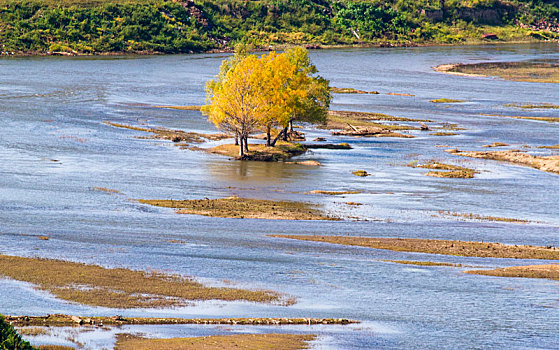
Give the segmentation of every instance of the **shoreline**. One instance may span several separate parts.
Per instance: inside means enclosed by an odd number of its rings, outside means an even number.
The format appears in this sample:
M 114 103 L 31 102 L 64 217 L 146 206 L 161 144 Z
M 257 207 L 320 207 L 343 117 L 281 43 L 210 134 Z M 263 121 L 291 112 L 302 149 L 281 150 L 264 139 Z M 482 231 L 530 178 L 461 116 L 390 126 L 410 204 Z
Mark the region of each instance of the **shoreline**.
M 378 43 L 344 44 L 325 45 L 309 43 L 297 45 L 289 44 L 283 44 L 271 45 L 266 48 L 257 48 L 252 50 L 253 53 L 259 52 L 282 51 L 289 48 L 302 46 L 309 50 L 359 49 L 372 48 L 395 48 L 436 47 L 482 46 L 489 45 L 524 44 L 559 44 L 559 41 L 545 41 L 529 38 L 525 40 L 507 40 L 494 41 L 481 39 L 459 43 L 447 44 L 449 43 L 425 42 L 391 43 L 390 42 Z M 76 53 L 64 52 L 0 52 L 0 58 L 9 57 L 122 57 L 131 56 L 135 57 L 152 56 L 165 56 L 184 55 L 207 54 L 234 54 L 234 48 L 228 47 L 223 48 L 218 48 L 205 51 L 196 52 L 174 53 L 167 53 L 155 51 L 147 51 L 127 52 L 123 51 L 111 52 Z M 445 72 L 443 73 L 454 74 L 451 72 Z M 456 66 L 456 63 L 451 66 Z

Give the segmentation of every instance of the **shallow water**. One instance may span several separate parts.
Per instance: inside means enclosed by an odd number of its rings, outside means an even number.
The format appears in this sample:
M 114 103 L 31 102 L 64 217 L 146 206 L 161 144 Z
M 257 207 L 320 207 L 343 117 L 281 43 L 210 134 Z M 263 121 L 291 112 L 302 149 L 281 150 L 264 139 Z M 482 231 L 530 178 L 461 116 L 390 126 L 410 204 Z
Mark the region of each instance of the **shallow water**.
M 558 154 L 535 146 L 559 144 L 559 124 L 485 116 L 491 114 L 559 117 L 559 110 L 526 110 L 504 105 L 512 103 L 558 103 L 559 91 L 556 85 L 454 76 L 435 72 L 431 67 L 441 64 L 559 58 L 558 44 L 329 50 L 311 52 L 313 62 L 333 86 L 380 91 L 380 95 L 335 95 L 333 109 L 377 112 L 404 117 L 432 119 L 435 127 L 447 122 L 466 128 L 456 136 L 441 137 L 414 130 L 415 139 L 333 137 L 326 131 L 305 127 L 308 141 L 320 135 L 332 142 L 350 142 L 353 150 L 314 150 L 301 158 L 321 161 L 321 168 L 275 163 L 234 162 L 224 157 L 182 150 L 166 141 L 138 139 L 142 132 L 110 127 L 102 121 L 170 127 L 203 132 L 216 132 L 199 112 L 150 108 L 154 105 L 200 105 L 204 103 L 204 82 L 216 74 L 223 55 L 78 58 L 0 58 L 0 253 L 53 258 L 138 269 L 154 269 L 194 276 L 205 282 L 220 285 L 226 280 L 239 287 L 273 289 L 297 298 L 298 302 L 290 307 L 244 303 L 209 302 L 172 310 L 120 310 L 83 306 L 58 300 L 23 283 L 0 279 L 0 314 L 52 314 L 199 317 L 341 317 L 365 321 L 361 326 L 279 327 L 289 331 L 320 334 L 313 346 L 318 349 L 399 348 L 558 348 L 559 298 L 557 281 L 487 277 L 462 274 L 465 268 L 401 266 L 380 260 L 429 260 L 492 267 L 546 262 L 437 256 L 366 249 L 272 238 L 267 234 L 337 234 L 380 237 L 406 237 L 493 241 L 514 244 L 559 245 L 559 176 L 537 170 L 493 161 L 464 158 L 445 153 L 443 149 L 488 150 L 480 146 L 498 141 L 539 154 Z M 312 222 L 214 218 L 174 214 L 173 210 L 139 205 L 134 198 L 216 198 L 230 195 L 307 201 L 323 205 L 332 214 L 366 218 L 370 221 Z M 163 337 L 240 332 L 279 331 L 275 328 L 245 327 L 142 326 L 125 330 Z M 432 159 L 468 166 L 482 172 L 473 179 L 443 179 L 423 176 L 426 171 L 405 166 L 411 161 Z M 522 224 L 470 221 L 438 214 L 445 211 L 525 219 L 538 223 Z M 93 337 L 81 339 L 85 348 L 112 347 L 114 332 L 98 330 Z M 337 196 L 303 194 L 313 190 L 361 190 L 360 194 Z M 467 100 L 459 104 L 435 104 L 428 101 L 439 97 Z M 356 169 L 365 169 L 373 175 L 361 179 L 350 174 Z M 117 195 L 95 190 L 95 186 L 119 190 Z M 363 203 L 359 208 L 345 205 L 348 201 Z M 408 93 L 416 96 L 392 96 L 385 93 Z M 67 336 L 54 336 L 62 344 Z M 40 235 L 50 236 L 49 241 L 39 240 Z

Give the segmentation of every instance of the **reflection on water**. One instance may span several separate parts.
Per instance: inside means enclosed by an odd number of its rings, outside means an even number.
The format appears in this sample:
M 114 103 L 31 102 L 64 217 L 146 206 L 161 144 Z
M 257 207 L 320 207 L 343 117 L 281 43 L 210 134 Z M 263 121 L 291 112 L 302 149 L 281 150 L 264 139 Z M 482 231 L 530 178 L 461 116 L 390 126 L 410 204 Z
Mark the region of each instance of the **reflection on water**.
M 499 79 L 460 77 L 434 72 L 431 67 L 444 63 L 559 59 L 557 44 L 381 49 L 352 49 L 312 51 L 313 61 L 333 86 L 380 91 L 379 95 L 336 94 L 331 108 L 384 113 L 397 116 L 433 120 L 432 127 L 454 122 L 464 129 L 456 136 L 442 138 L 413 130 L 414 139 L 334 137 L 324 130 L 304 129 L 308 140 L 323 136 L 333 143 L 351 142 L 353 150 L 315 150 L 301 158 L 318 160 L 324 166 L 312 167 L 291 164 L 238 162 L 216 155 L 183 150 L 166 141 L 139 138 L 144 132 L 110 127 L 102 121 L 179 128 L 208 133 L 217 131 L 199 112 L 152 108 L 156 105 L 203 105 L 205 82 L 216 74 L 223 55 L 192 55 L 103 58 L 0 58 L 0 253 L 54 258 L 138 269 L 154 269 L 197 277 L 215 285 L 227 280 L 239 287 L 272 289 L 296 297 L 298 302 L 290 307 L 244 303 L 200 303 L 175 310 L 115 310 L 65 303 L 24 284 L 0 279 L 0 313 L 208 317 L 342 317 L 364 320 L 364 326 L 311 329 L 322 335 L 317 341 L 317 348 L 522 348 L 555 348 L 558 343 L 557 281 L 483 277 L 463 274 L 463 268 L 403 266 L 381 260 L 427 260 L 493 267 L 544 262 L 435 256 L 375 250 L 272 238 L 267 234 L 319 234 L 473 240 L 559 246 L 559 184 L 557 175 L 499 162 L 455 157 L 438 145 L 467 150 L 487 150 L 480 146 L 499 141 L 530 152 L 556 152 L 533 147 L 558 144 L 559 124 L 486 116 L 493 114 L 559 117 L 559 110 L 519 110 L 506 104 L 557 103 L 559 92 L 555 85 L 504 81 Z M 319 203 L 338 214 L 370 218 L 378 221 L 317 222 L 213 218 L 175 214 L 172 210 L 141 205 L 132 198 L 212 198 L 234 195 L 256 198 L 298 200 Z M 424 169 L 406 167 L 406 163 L 433 160 L 471 167 L 481 172 L 473 179 L 426 178 Z M 160 326 L 133 330 L 164 337 L 221 333 L 219 328 Z M 544 223 L 522 224 L 464 221 L 438 215 L 438 210 L 523 219 Z M 303 194 L 314 189 L 362 191 L 358 194 L 335 196 Z M 99 343 L 83 339 L 95 349 L 112 345 L 112 335 L 102 335 Z M 429 103 L 434 98 L 464 99 L 467 103 L 450 105 Z M 350 173 L 360 168 L 373 175 L 362 179 Z M 92 190 L 94 186 L 115 189 L 118 195 Z M 246 327 L 241 331 L 260 332 L 262 328 Z M 394 96 L 386 93 L 409 93 L 416 96 Z M 346 202 L 359 202 L 362 206 L 348 206 Z M 49 241 L 36 238 L 48 234 Z

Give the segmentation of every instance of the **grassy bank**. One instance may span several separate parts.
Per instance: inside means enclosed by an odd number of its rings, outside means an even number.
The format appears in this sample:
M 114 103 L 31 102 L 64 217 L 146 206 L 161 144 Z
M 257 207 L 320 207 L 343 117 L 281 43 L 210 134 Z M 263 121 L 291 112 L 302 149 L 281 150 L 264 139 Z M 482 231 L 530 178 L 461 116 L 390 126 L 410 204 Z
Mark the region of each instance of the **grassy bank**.
M 536 259 L 559 260 L 559 249 L 535 246 L 519 245 L 506 245 L 498 243 L 443 240 L 420 239 L 380 238 L 337 236 L 325 236 L 315 235 L 311 236 L 301 235 L 272 235 L 272 237 L 288 238 L 292 239 L 364 247 L 397 251 L 461 256 L 478 257 L 510 258 L 519 259 Z
M 246 43 L 258 48 L 281 47 L 287 45 L 308 45 L 312 47 L 366 45 L 398 46 L 440 43 L 448 44 L 490 41 L 482 36 L 487 33 L 495 34 L 498 41 L 546 40 L 558 38 L 556 33 L 536 30 L 536 24 L 543 20 L 557 21 L 558 4 L 528 0 L 498 1 L 494 0 L 445 2 L 421 0 L 410 2 L 395 1 L 321 0 L 271 0 L 253 1 L 231 0 L 54 0 L 0 0 L 0 40 L 3 54 L 64 54 L 135 53 L 185 53 L 228 49 L 239 43 Z
M 99 266 L 56 260 L 0 255 L 0 276 L 34 284 L 38 289 L 49 292 L 58 298 L 82 304 L 115 308 L 149 308 L 183 306 L 193 300 L 240 300 L 269 303 L 281 301 L 280 295 L 274 292 L 266 291 L 254 291 L 230 288 L 207 287 L 191 279 L 176 275 L 170 275 L 154 272 L 137 271 L 121 268 L 109 269 Z

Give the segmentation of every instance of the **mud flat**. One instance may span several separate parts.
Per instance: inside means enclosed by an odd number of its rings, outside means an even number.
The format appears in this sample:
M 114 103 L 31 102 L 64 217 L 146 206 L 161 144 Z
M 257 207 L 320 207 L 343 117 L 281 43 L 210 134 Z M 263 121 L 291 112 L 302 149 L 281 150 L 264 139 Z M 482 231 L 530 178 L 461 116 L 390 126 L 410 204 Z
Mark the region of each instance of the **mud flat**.
M 270 291 L 255 291 L 231 288 L 207 287 L 187 277 L 153 272 L 138 271 L 121 268 L 108 269 L 100 266 L 57 260 L 0 255 L 0 276 L 20 281 L 32 283 L 40 290 L 49 292 L 58 298 L 69 301 L 87 305 L 115 308 L 155 308 L 183 306 L 194 300 L 215 300 L 234 301 L 238 300 L 267 303 L 283 303 L 282 298 L 278 293 Z
M 492 76 L 501 78 L 506 80 L 528 82 L 551 83 L 559 83 L 559 64 L 557 60 L 532 60 L 534 61 L 512 62 L 489 62 L 474 64 L 447 64 L 434 67 L 436 71 L 455 75 L 479 77 L 487 77 Z
M 269 219 L 292 220 L 338 220 L 340 219 L 328 216 L 311 204 L 302 202 L 264 200 L 243 198 L 233 196 L 219 199 L 172 200 L 137 200 L 141 203 L 160 207 L 175 208 L 179 214 L 191 214 L 215 217 L 234 218 Z
M 519 150 L 493 151 L 462 151 L 455 149 L 445 150 L 450 154 L 474 158 L 478 158 L 502 161 L 534 168 L 542 171 L 559 174 L 559 155 L 547 156 L 534 156 Z
M 342 318 L 197 318 L 193 319 L 179 318 L 154 318 L 114 316 L 110 317 L 93 317 L 57 314 L 42 316 L 5 316 L 5 320 L 12 325 L 20 327 L 54 327 L 103 325 L 107 326 L 136 325 L 166 325 L 179 324 L 214 325 L 343 325 L 359 323 L 359 321 L 350 320 Z
M 464 273 L 490 276 L 503 277 L 535 278 L 542 278 L 546 279 L 559 280 L 559 264 L 548 264 L 546 265 L 538 265 L 518 266 L 494 269 L 492 270 L 474 270 L 466 271 Z
M 559 260 L 559 249 L 554 247 L 546 247 L 522 245 L 506 245 L 499 243 L 464 241 L 420 239 L 384 238 L 358 237 L 341 236 L 299 235 L 270 235 L 271 237 L 286 238 L 306 241 L 310 241 L 371 248 L 398 251 L 473 257 L 513 258 L 516 259 L 534 259 Z
M 291 350 L 306 349 L 310 348 L 308 342 L 315 339 L 316 335 L 282 334 L 246 334 L 224 335 L 217 335 L 201 337 L 178 338 L 158 339 L 150 339 L 128 334 L 118 334 L 115 350 L 145 350 L 154 349 L 177 350 L 214 350 L 237 349 L 241 350 L 274 349 Z

